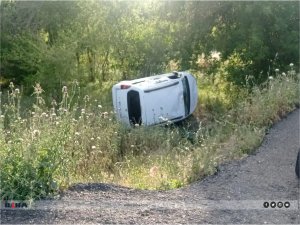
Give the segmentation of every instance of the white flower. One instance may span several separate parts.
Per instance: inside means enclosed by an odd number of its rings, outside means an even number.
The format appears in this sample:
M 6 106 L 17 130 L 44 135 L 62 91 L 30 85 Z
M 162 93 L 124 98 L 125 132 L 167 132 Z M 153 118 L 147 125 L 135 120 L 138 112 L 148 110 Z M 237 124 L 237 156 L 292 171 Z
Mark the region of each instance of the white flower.
M 35 137 L 36 137 L 40 135 L 40 131 L 38 130 L 33 130 L 32 134 L 34 138 Z
M 92 137 L 91 140 L 92 141 L 95 139 Z
M 269 76 L 269 78 L 268 76 L 269 80 L 273 80 L 273 76 Z
M 79 136 L 81 134 L 79 132 L 75 132 L 75 135 Z
M 64 93 L 68 92 L 67 91 L 67 86 L 63 86 L 62 91 Z
M 93 146 L 90 148 L 95 149 L 96 149 L 96 146 Z
M 159 167 L 155 166 L 151 167 L 149 171 L 149 175 L 152 177 L 156 177 L 158 175 L 159 171 Z
M 289 66 L 292 67 L 295 65 L 292 63 L 290 63 Z
M 98 108 L 102 108 L 102 105 L 98 105 Z
M 221 57 L 220 54 L 222 53 L 215 51 L 211 51 L 211 58 L 217 61 L 219 61 Z
M 131 145 L 131 148 L 135 147 L 133 146 L 135 145 Z
M 276 67 L 275 72 L 279 72 L 279 69 L 277 68 Z

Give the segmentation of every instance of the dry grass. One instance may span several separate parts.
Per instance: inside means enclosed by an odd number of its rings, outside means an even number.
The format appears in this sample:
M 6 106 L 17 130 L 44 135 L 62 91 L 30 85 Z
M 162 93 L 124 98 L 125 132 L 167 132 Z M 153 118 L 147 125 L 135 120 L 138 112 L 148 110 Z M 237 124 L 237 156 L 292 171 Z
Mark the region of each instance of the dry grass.
M 11 84 L 6 103 L 1 102 L 0 135 L 1 197 L 13 199 L 33 199 L 42 198 L 55 193 L 67 187 L 72 183 L 81 182 L 111 182 L 123 185 L 145 189 L 168 189 L 180 187 L 209 174 L 215 173 L 217 164 L 225 161 L 242 157 L 251 152 L 261 143 L 266 128 L 276 121 L 283 115 L 299 105 L 299 92 L 298 79 L 293 72 L 286 75 L 271 79 L 260 87 L 256 87 L 246 94 L 247 98 L 232 99 L 223 103 L 222 99 L 226 98 L 226 93 L 219 96 L 216 92 L 204 96 L 200 94 L 200 105 L 195 114 L 200 124 L 194 121 L 191 127 L 173 125 L 166 127 L 139 127 L 130 129 L 118 123 L 110 109 L 104 109 L 99 102 L 92 101 L 89 96 L 80 96 L 77 90 L 78 84 L 74 83 L 70 92 L 65 86 L 62 90 L 60 103 L 53 102 L 50 107 L 45 106 L 43 98 L 45 94 L 40 86 L 36 85 L 34 92 L 34 106 L 21 112 L 22 97 L 19 90 Z M 199 93 L 203 93 L 202 86 Z

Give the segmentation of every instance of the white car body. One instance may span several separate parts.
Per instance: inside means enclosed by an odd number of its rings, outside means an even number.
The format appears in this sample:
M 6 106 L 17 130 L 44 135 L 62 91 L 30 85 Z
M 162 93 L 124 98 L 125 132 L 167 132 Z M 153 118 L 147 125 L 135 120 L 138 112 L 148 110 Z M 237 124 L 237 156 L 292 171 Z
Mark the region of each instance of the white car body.
M 116 115 L 119 120 L 129 125 L 134 124 L 152 125 L 164 123 L 169 121 L 176 122 L 184 119 L 193 113 L 197 105 L 198 96 L 196 79 L 189 72 L 175 72 L 153 76 L 132 80 L 128 80 L 122 81 L 114 85 L 112 89 L 113 104 Z

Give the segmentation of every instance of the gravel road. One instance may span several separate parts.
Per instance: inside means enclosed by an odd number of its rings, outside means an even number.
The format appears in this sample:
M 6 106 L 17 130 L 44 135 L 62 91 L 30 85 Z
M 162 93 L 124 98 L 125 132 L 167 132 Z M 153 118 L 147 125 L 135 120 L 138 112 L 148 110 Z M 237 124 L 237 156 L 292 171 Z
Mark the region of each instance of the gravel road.
M 271 128 L 261 146 L 257 149 L 256 153 L 238 161 L 234 161 L 219 167 L 219 173 L 180 189 L 169 191 L 147 191 L 137 190 L 106 184 L 77 184 L 62 194 L 61 199 L 37 202 L 32 209 L 1 209 L 0 219 L 1 223 L 10 224 L 30 223 L 45 224 L 52 224 L 121 223 L 127 224 L 132 223 L 145 224 L 162 223 L 175 224 L 180 223 L 197 224 L 206 223 L 255 224 L 259 223 L 270 224 L 300 224 L 299 197 L 299 179 L 296 178 L 294 170 L 297 152 L 300 145 L 299 140 L 299 108 Z

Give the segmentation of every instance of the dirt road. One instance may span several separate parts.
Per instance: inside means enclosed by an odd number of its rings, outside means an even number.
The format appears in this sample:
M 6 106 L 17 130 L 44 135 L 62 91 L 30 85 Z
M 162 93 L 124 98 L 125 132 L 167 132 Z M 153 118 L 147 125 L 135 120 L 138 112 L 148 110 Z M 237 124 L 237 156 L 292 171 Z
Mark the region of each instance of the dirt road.
M 254 223 L 279 224 L 300 224 L 299 197 L 299 181 L 296 177 L 294 171 L 296 156 L 299 146 L 299 109 L 297 109 L 280 122 L 274 125 L 255 154 L 244 159 L 220 166 L 218 173 L 203 180 L 181 189 L 169 191 L 144 191 L 104 184 L 80 184 L 73 187 L 62 195 L 61 199 L 48 201 L 37 202 L 33 209 L 17 210 L 1 209 L 0 223 L 10 223 L 67 224 L 74 223 L 78 224 L 93 223 L 147 223 L 167 223 L 171 224 L 182 223 L 194 224 L 213 223 L 250 224 Z

